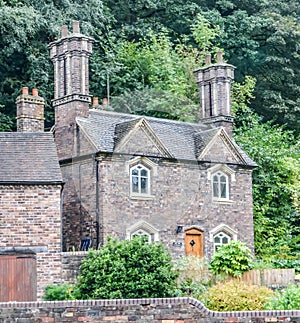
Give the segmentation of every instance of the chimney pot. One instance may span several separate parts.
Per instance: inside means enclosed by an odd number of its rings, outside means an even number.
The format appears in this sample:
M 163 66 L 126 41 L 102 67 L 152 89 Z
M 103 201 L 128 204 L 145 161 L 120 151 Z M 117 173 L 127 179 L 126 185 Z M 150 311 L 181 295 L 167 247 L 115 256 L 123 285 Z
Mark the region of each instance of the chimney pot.
M 22 87 L 22 95 L 28 95 L 28 87 Z
M 223 53 L 221 52 L 217 52 L 217 63 L 223 63 Z
M 211 63 L 211 54 L 207 54 L 205 60 L 205 65 L 210 65 Z
M 102 101 L 103 106 L 104 105 L 108 105 L 108 99 L 107 98 L 103 98 Z
M 67 25 L 63 25 L 61 28 L 61 37 L 64 38 L 68 37 L 68 29 Z
M 34 96 L 38 96 L 38 89 L 37 88 L 33 88 L 32 91 L 32 95 Z
M 79 21 L 73 21 L 73 33 L 75 34 L 79 34 L 80 32 L 80 26 Z
M 92 106 L 95 107 L 99 105 L 99 102 L 98 97 L 93 97 L 93 101 Z

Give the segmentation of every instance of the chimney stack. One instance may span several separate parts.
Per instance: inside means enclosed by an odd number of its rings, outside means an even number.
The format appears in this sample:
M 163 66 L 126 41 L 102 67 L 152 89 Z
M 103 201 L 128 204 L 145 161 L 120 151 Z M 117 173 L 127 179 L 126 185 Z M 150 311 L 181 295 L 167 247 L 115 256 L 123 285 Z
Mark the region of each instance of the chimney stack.
M 224 62 L 222 52 L 217 52 L 217 62 L 213 64 L 211 62 L 211 55 L 206 55 L 206 66 L 195 71 L 196 80 L 200 93 L 200 121 L 204 123 L 211 124 L 217 127 L 224 127 L 230 136 L 232 132 L 233 116 L 232 118 L 230 93 L 231 87 L 231 83 L 234 78 L 234 66 Z
M 17 109 L 17 132 L 44 132 L 44 99 L 38 95 L 38 89 L 32 89 L 32 95 L 29 95 L 28 87 L 23 87 L 21 95 L 17 97 L 16 101 Z

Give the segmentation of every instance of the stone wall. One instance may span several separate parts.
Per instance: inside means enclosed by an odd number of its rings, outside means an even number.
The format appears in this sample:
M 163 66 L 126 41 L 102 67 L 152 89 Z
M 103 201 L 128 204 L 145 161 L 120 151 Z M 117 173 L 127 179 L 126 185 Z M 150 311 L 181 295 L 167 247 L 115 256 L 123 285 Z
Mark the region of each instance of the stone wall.
M 241 323 L 286 322 L 300 323 L 300 310 L 280 311 L 225 312 L 214 312 L 207 309 L 197 300 L 190 298 L 167 298 L 165 299 L 148 299 L 104 300 L 67 301 L 57 302 L 15 303 L 0 303 L 0 322 L 7 323 L 19 322 L 24 323 L 32 323 L 41 322 L 45 323 L 76 322 L 102 323 L 111 322 L 120 323 L 127 322 L 146 323 L 144 322 L 161 323 Z
M 61 232 L 60 205 L 61 185 L 0 185 L 0 214 L 1 218 L 0 225 L 0 231 L 1 235 L 0 244 L 0 255 L 29 254 L 36 254 L 37 282 L 37 299 L 41 299 L 45 288 L 48 284 L 61 282 Z
M 62 281 L 65 283 L 72 284 L 76 283 L 77 278 L 79 273 L 79 269 L 82 261 L 88 254 L 88 252 L 64 252 L 61 257 L 62 267 Z

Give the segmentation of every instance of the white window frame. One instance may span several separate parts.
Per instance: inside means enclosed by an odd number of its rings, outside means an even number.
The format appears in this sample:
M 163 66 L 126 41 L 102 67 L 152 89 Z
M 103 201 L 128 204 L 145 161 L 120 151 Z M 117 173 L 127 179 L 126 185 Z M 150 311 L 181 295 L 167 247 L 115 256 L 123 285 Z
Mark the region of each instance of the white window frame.
M 214 248 L 214 252 L 216 252 L 217 248 L 224 245 L 228 244 L 232 239 L 232 237 L 223 231 L 222 231 L 218 232 L 218 233 L 214 235 L 213 240 Z M 225 237 L 228 240 L 227 243 L 225 243 L 222 241 Z M 215 242 L 216 238 L 219 238 L 220 240 L 220 242 Z
M 129 177 L 129 190 L 130 198 L 133 199 L 145 199 L 143 200 L 153 199 L 154 197 L 151 193 L 152 190 L 151 187 L 152 176 L 157 176 L 157 164 L 145 157 L 143 157 L 139 156 L 134 158 L 127 161 L 126 164 L 126 171 Z M 133 192 L 132 179 L 132 170 L 137 167 L 139 166 L 139 165 L 148 171 L 147 193 Z
M 229 200 L 229 181 L 228 177 L 225 173 L 221 171 L 218 171 L 212 174 L 212 189 L 213 199 L 222 200 L 222 199 L 227 200 Z M 223 187 L 225 184 L 225 190 Z M 224 178 L 224 182 L 223 180 Z
M 230 189 L 231 183 L 235 182 L 235 171 L 230 168 L 226 165 L 222 164 L 217 164 L 207 170 L 207 177 L 210 182 L 211 180 L 211 188 L 212 200 L 216 202 L 220 202 L 231 203 L 233 202 L 230 200 Z M 221 177 L 224 176 L 225 178 L 225 197 L 221 196 Z M 214 192 L 215 194 L 214 186 L 216 182 L 218 186 L 218 196 L 215 196 Z M 215 181 L 215 176 L 219 177 L 217 181 Z
M 148 242 L 155 242 L 159 241 L 159 231 L 150 224 L 145 221 L 140 221 L 130 227 L 126 230 L 126 238 L 127 240 L 131 240 L 134 236 L 147 236 L 148 238 Z
M 216 247 L 224 244 L 220 244 L 216 245 L 215 243 L 215 239 L 218 235 L 223 234 L 221 235 L 226 236 L 231 239 L 229 240 L 231 241 L 236 241 L 238 236 L 237 231 L 236 231 L 227 225 L 225 224 L 220 224 L 209 232 L 210 241 L 213 243 L 213 248 L 214 252 L 216 251 Z
M 131 194 L 135 195 L 150 195 L 150 169 L 146 167 L 141 163 L 138 163 L 138 164 L 131 167 L 130 170 L 130 188 Z M 137 179 L 137 191 L 134 191 L 134 187 L 133 183 L 134 179 Z M 146 181 L 145 190 L 144 192 L 143 190 L 142 184 L 144 179 Z M 134 169 L 135 170 L 137 171 L 137 175 L 133 175 L 133 174 Z M 145 175 L 141 174 L 144 170 L 147 174 Z

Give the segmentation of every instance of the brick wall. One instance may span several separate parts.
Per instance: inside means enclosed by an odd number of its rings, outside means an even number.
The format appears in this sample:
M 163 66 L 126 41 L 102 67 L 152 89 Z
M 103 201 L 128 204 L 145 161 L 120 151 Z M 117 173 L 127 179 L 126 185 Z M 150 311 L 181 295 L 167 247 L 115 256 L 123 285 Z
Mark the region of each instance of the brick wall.
M 37 275 L 37 299 L 41 299 L 45 286 L 52 283 L 61 282 L 61 234 L 60 205 L 61 185 L 0 185 L 0 232 L 1 236 L 0 243 L 0 255 L 21 253 L 32 253 L 36 254 Z
M 300 323 L 300 310 L 279 311 L 227 312 L 214 312 L 207 309 L 197 300 L 190 298 L 169 298 L 167 299 L 155 299 L 99 300 L 71 301 L 56 302 L 16 303 L 0 303 L 0 322 L 10 323 L 15 322 L 29 323 L 42 322 L 42 323 L 79 322 L 99 323 L 112 322 L 118 323 L 129 322 L 143 323 L 147 322 L 158 323 L 245 323 L 254 322 L 252 323 L 272 322 L 287 322 Z

